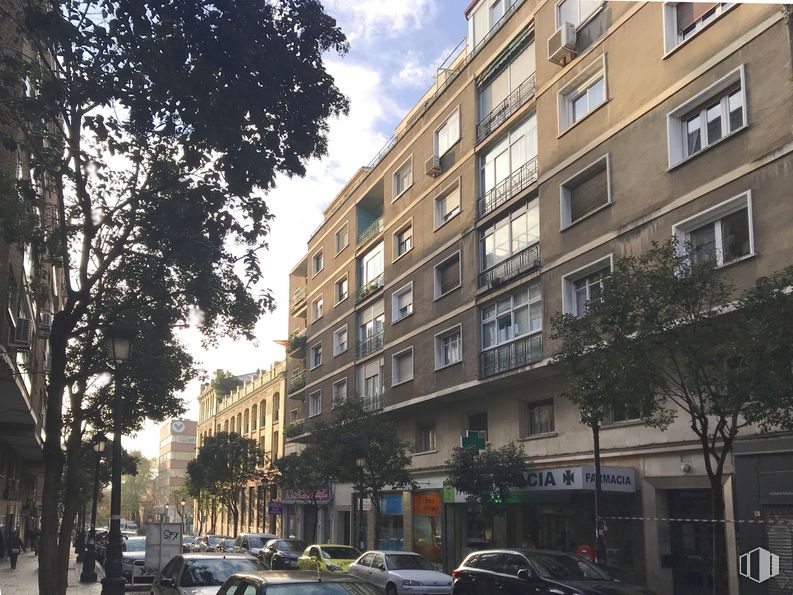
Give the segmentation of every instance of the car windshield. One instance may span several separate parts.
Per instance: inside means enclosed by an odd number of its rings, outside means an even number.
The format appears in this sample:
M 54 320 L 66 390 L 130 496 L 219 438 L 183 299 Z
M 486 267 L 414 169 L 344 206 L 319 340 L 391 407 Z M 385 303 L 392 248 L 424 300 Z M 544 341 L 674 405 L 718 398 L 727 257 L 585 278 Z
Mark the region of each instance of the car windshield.
M 386 554 L 387 565 L 389 570 L 435 570 L 435 567 L 426 559 L 420 555 L 400 554 Z
M 124 542 L 125 551 L 145 551 L 145 538 L 136 539 L 129 539 Z
M 249 536 L 248 539 L 248 547 L 251 548 L 261 548 L 263 545 L 263 540 L 261 537 L 255 536 Z
M 355 548 L 337 546 L 322 546 L 322 554 L 325 559 L 354 559 L 359 558 L 360 554 Z
M 301 553 L 307 548 L 307 543 L 301 540 L 281 540 L 276 543 L 276 549 L 279 551 L 286 552 Z
M 541 553 L 529 553 L 527 556 L 541 577 L 555 579 L 579 579 L 608 580 L 609 576 L 589 562 L 579 557 L 563 554 Z
M 214 546 L 215 545 L 224 538 L 220 536 L 216 536 L 212 535 L 214 536 L 208 536 L 207 538 L 207 542 L 210 546 Z
M 226 579 L 233 574 L 245 572 L 255 572 L 264 568 L 256 559 L 238 558 L 202 558 L 200 559 L 188 559 L 186 563 L 180 586 L 187 587 L 221 586 Z
M 188 544 L 192 543 L 195 539 L 195 537 L 193 536 L 184 536 L 183 539 L 183 543 Z
M 229 538 L 223 540 L 223 544 L 225 548 L 233 548 L 234 546 L 235 540 L 231 538 Z
M 267 586 L 267 594 L 288 595 L 379 595 L 383 592 L 373 585 L 361 583 L 292 583 L 290 584 L 273 584 Z

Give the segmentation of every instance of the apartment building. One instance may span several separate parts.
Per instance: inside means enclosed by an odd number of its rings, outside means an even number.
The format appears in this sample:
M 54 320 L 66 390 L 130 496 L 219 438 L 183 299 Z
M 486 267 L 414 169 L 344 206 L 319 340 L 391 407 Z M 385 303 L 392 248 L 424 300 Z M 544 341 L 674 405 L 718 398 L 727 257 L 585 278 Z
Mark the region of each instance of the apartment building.
M 467 7 L 468 36 L 458 52 L 439 71 L 434 85 L 399 125 L 392 140 L 331 202 L 302 259 L 290 275 L 292 348 L 287 361 L 289 415 L 299 436 L 302 420 L 330 414 L 336 402 L 356 394 L 367 409 L 389 417 L 413 448 L 413 476 L 420 489 L 387 495 L 380 543 L 374 545 L 371 525 L 367 545 L 417 550 L 448 570 L 475 547 L 528 545 L 565 550 L 592 543 L 593 483 L 591 433 L 579 423 L 576 408 L 561 396 L 565 382 L 551 362 L 550 318 L 558 311 L 580 313 L 620 256 L 634 254 L 674 235 L 716 258 L 739 288 L 791 263 L 790 204 L 793 132 L 787 122 L 793 109 L 790 32 L 780 6 L 759 4 L 480 0 Z M 710 523 L 667 521 L 671 518 L 710 518 L 708 482 L 698 444 L 685 419 L 678 418 L 665 432 L 647 428 L 626 412 L 613 412 L 601 434 L 606 494 L 602 515 L 608 518 L 609 563 L 629 579 L 663 594 L 707 592 Z M 455 491 L 444 489 L 444 463 L 464 436 L 478 437 L 495 447 L 514 442 L 523 445 L 531 460 L 527 488 L 515 493 L 504 517 L 478 518 Z M 736 511 L 754 506 L 754 518 L 791 520 L 792 493 L 768 488 L 771 473 L 790 468 L 792 449 L 786 437 L 745 435 L 740 456 L 764 458 L 764 465 L 727 468 L 729 592 L 738 593 Z M 322 540 L 348 537 L 353 498 L 350 486 L 336 485 L 319 527 Z M 758 530 L 740 546 L 767 544 Z
M 285 403 L 285 367 L 283 362 L 276 362 L 265 370 L 258 370 L 254 373 L 237 376 L 243 382 L 236 390 L 222 397 L 217 396 L 210 383 L 203 384 L 199 395 L 198 448 L 202 446 L 206 438 L 221 432 L 234 432 L 256 441 L 268 460 L 275 461 L 284 454 L 283 424 Z M 280 533 L 282 525 L 278 508 L 270 505 L 270 501 L 278 502 L 277 493 L 274 488 L 261 483 L 250 482 L 240 496 L 238 532 L 263 532 Z M 196 528 L 200 524 L 203 531 L 233 536 L 234 528 L 233 517 L 219 506 L 204 519 L 197 506 L 194 511 Z
M 185 511 L 192 511 L 193 507 L 192 499 L 188 497 L 185 491 L 186 471 L 188 463 L 195 457 L 197 434 L 197 422 L 189 419 L 170 419 L 160 427 L 160 448 L 158 460 L 158 472 L 156 481 L 157 497 L 157 505 L 163 508 L 164 522 L 184 522 L 187 530 L 191 530 L 191 522 L 192 514 L 188 515 Z M 180 504 L 184 499 L 185 505 Z

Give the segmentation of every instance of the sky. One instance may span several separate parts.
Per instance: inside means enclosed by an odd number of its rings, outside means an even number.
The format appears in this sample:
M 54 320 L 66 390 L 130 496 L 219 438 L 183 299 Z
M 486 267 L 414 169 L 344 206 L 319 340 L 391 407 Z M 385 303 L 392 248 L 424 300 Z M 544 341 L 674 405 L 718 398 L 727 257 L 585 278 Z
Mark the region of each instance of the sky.
M 210 349 L 202 347 L 201 336 L 195 328 L 178 331 L 207 378 L 218 368 L 241 374 L 267 368 L 284 357 L 284 348 L 273 341 L 287 338 L 289 272 L 306 252 L 308 237 L 321 224 L 323 211 L 350 178 L 382 148 L 399 122 L 431 86 L 437 68 L 467 34 L 464 13 L 468 0 L 322 0 L 327 12 L 336 19 L 348 38 L 350 50 L 345 56 L 327 55 L 324 62 L 340 89 L 350 100 L 350 115 L 330 121 L 328 156 L 307 163 L 307 175 L 301 179 L 279 178 L 276 188 L 264 198 L 275 217 L 267 241 L 269 249 L 260 256 L 265 278 L 264 286 L 272 290 L 277 308 L 257 322 L 255 342 L 222 340 Z M 134 436 L 123 438 L 124 446 L 151 458 L 159 455 L 159 423 L 148 421 L 143 430 Z M 184 418 L 198 419 L 197 399 L 202 379 L 197 379 L 186 386 L 182 394 L 187 410 Z

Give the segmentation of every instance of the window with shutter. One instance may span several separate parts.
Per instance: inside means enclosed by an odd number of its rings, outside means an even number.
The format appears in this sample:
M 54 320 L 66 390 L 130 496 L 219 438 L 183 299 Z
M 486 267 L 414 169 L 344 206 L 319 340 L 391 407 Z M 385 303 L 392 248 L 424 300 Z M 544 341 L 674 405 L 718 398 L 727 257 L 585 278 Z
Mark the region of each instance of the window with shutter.
M 608 154 L 561 184 L 561 201 L 562 223 L 563 227 L 573 224 L 602 207 L 611 203 L 609 176 L 610 161 Z
M 436 266 L 435 291 L 436 297 L 440 297 L 459 287 L 461 283 L 460 276 L 460 255 L 457 253 L 445 261 Z

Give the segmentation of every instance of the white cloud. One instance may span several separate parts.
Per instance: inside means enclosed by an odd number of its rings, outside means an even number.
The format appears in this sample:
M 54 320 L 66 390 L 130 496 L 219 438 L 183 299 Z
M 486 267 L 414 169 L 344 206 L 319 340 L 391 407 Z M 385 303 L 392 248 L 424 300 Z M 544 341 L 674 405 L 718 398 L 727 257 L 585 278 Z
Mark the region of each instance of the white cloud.
M 339 20 L 349 39 L 354 42 L 360 39 L 371 39 L 385 35 L 389 37 L 393 37 L 409 29 L 419 29 L 434 16 L 438 9 L 437 0 L 357 0 L 353 2 L 349 0 L 326 0 L 325 5 L 327 10 Z
M 398 86 L 425 89 L 429 89 L 433 82 L 438 69 L 447 59 L 455 49 L 452 47 L 448 47 L 443 49 L 440 53 L 433 58 L 427 58 L 420 52 L 410 51 L 405 57 L 401 69 L 393 76 L 391 81 L 393 85 Z

